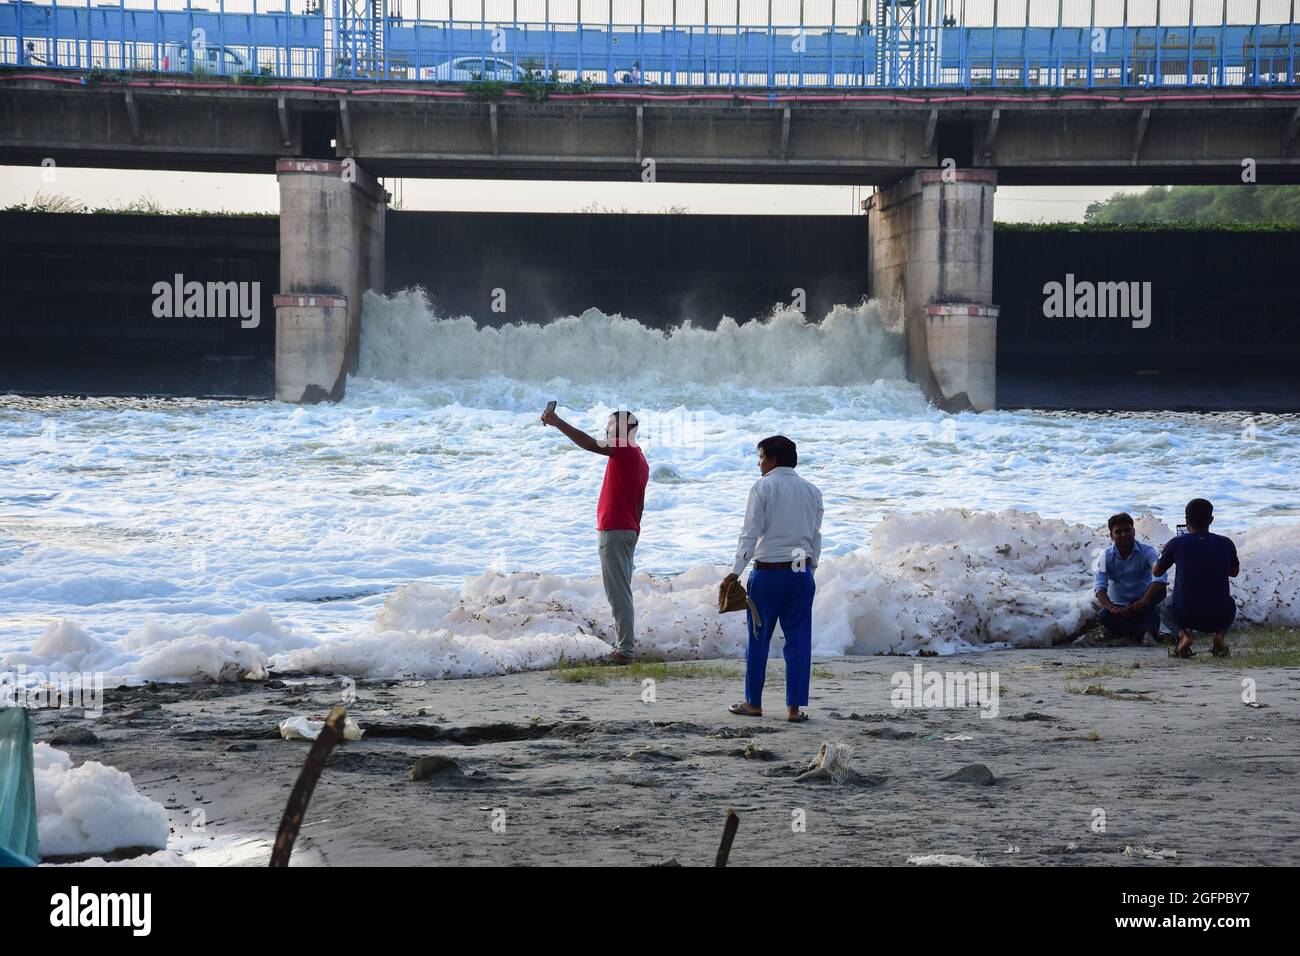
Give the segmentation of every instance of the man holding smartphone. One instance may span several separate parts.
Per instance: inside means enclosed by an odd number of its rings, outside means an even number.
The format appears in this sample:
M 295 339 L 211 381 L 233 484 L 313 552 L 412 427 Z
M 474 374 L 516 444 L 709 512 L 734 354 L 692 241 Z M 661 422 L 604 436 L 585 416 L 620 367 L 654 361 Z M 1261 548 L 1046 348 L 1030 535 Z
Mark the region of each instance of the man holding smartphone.
M 581 449 L 607 457 L 606 469 L 597 507 L 599 550 L 604 588 L 614 616 L 617 634 L 615 648 L 606 660 L 612 664 L 630 664 L 634 654 L 634 606 L 631 581 L 649 471 L 648 464 L 635 439 L 638 421 L 630 411 L 613 412 L 607 421 L 605 439 L 599 440 L 565 422 L 555 411 L 555 402 L 550 402 L 541 417 L 543 424 L 556 427 Z

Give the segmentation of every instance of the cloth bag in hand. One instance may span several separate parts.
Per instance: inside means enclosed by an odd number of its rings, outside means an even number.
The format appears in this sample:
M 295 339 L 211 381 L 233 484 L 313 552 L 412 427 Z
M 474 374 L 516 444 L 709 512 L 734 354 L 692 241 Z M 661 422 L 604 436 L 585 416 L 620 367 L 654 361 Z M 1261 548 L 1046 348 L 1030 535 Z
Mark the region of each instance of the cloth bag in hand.
M 718 605 L 719 613 L 725 613 L 746 610 L 748 606 L 747 592 L 739 580 L 724 580 L 719 589 Z
M 762 625 L 761 618 L 743 586 L 738 580 L 725 581 L 720 585 L 718 603 L 719 613 L 726 613 L 734 611 L 748 610 L 756 628 L 761 629 Z

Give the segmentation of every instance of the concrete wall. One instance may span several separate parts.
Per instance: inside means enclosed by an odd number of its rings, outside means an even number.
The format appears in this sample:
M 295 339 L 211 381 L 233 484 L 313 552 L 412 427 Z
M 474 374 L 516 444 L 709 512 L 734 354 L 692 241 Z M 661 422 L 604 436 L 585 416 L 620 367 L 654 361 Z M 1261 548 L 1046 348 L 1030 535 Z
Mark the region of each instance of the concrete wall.
M 438 315 L 469 315 L 482 324 L 526 321 L 540 323 L 593 308 L 621 314 L 652 328 L 669 328 L 688 320 L 700 327 L 713 328 L 725 314 L 740 322 L 770 314 L 775 304 L 791 302 L 792 289 L 805 289 L 808 317 L 818 321 L 837 303 L 855 304 L 867 294 L 865 220 L 859 216 L 644 215 L 632 214 L 390 212 L 387 230 L 387 275 L 392 292 L 416 286 L 426 290 Z M 505 312 L 492 312 L 493 289 L 506 291 Z
M 277 324 L 276 396 L 286 402 L 337 400 L 343 396 L 347 373 L 355 370 L 359 353 L 362 295 L 368 289 L 384 289 L 384 244 L 387 195 L 370 174 L 351 160 L 282 160 L 276 165 L 281 194 L 280 233 L 280 293 L 328 301 L 330 313 L 347 316 L 341 338 L 320 332 L 335 320 L 322 314 L 307 322 L 302 311 L 327 307 L 297 302 Z M 316 347 L 333 349 L 341 341 L 341 351 L 304 361 L 303 350 Z
M 993 301 L 997 303 L 997 393 L 998 407 L 1300 410 L 1300 288 L 1293 265 L 1300 260 L 1300 231 L 1153 230 L 1112 232 L 1002 228 L 996 228 Z M 2 212 L 0 221 L 0 392 L 271 397 L 274 393 L 275 335 L 273 295 L 279 288 L 279 223 L 272 217 L 100 215 Z M 809 316 L 823 315 L 825 300 L 847 301 L 866 290 L 867 237 L 863 217 L 634 216 L 388 212 L 386 220 L 388 272 L 394 289 L 419 281 L 451 311 L 490 321 L 485 297 L 504 274 L 510 291 L 507 321 L 542 321 L 593 305 L 634 316 L 646 324 L 760 314 L 798 285 L 809 289 Z M 178 272 L 199 281 L 260 281 L 264 299 L 260 328 L 248 329 L 235 320 L 153 317 L 151 285 Z M 1044 318 L 1042 286 L 1069 273 L 1091 281 L 1152 281 L 1153 315 L 1148 329 L 1123 320 Z M 943 327 L 939 322 L 926 324 L 928 358 Z
M 997 177 L 991 170 L 935 170 L 921 170 L 867 199 L 869 241 L 869 283 L 873 296 L 882 299 L 902 322 L 906 340 L 909 378 L 921 385 L 929 398 L 944 407 L 961 407 L 968 403 L 979 411 L 993 406 L 994 382 L 969 380 L 959 392 L 947 392 L 932 370 L 936 359 L 950 369 L 957 355 L 931 355 L 934 345 L 947 346 L 959 340 L 951 334 L 930 335 L 931 315 L 926 309 L 933 304 L 991 306 L 993 282 L 993 201 Z M 990 356 L 980 358 L 975 367 L 993 369 L 993 341 L 988 341 Z M 946 313 L 938 321 L 944 328 L 964 319 Z M 970 341 L 986 342 L 983 335 Z
M 275 217 L 0 212 L 0 393 L 270 397 L 274 390 L 275 325 L 272 298 L 278 286 L 279 228 Z M 252 328 L 236 317 L 154 316 L 155 283 L 172 283 L 176 275 L 202 283 L 258 283 L 259 323 Z
M 939 97 L 808 93 L 785 101 L 713 91 L 696 100 L 690 92 L 666 101 L 660 88 L 608 91 L 609 97 L 535 103 L 519 97 L 484 103 L 472 91 L 331 80 L 327 89 L 312 81 L 238 85 L 159 80 L 126 88 L 108 78 L 78 85 L 12 77 L 0 95 L 0 164 L 35 165 L 49 157 L 60 165 L 271 172 L 278 157 L 354 158 L 377 176 L 640 181 L 642 159 L 654 158 L 658 181 L 888 184 L 950 155 L 961 168 L 994 167 L 1004 185 L 1226 182 L 1245 156 L 1257 160 L 1260 183 L 1300 182 L 1300 139 L 1296 125 L 1294 92 L 1244 90 L 1223 95 L 1183 90 L 1114 91 L 1114 96 L 1025 95 L 1025 90 L 946 91 Z M 971 144 L 963 154 L 946 144 L 956 138 Z

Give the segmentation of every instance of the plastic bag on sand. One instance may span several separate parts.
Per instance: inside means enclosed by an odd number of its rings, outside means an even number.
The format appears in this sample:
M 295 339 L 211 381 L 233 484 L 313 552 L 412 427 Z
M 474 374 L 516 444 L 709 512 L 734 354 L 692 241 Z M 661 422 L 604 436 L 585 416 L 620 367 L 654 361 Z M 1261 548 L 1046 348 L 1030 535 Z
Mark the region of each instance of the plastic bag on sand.
M 324 727 L 324 720 L 317 720 L 302 716 L 284 719 L 279 725 L 280 736 L 286 740 L 306 740 L 313 741 L 317 739 Z M 354 741 L 361 739 L 364 732 L 353 718 L 348 717 L 345 722 L 343 740 Z
M 837 783 L 855 782 L 859 776 L 850 766 L 852 750 L 841 741 L 823 741 L 818 752 L 806 769 L 795 778 L 797 783 L 816 780 L 831 780 Z

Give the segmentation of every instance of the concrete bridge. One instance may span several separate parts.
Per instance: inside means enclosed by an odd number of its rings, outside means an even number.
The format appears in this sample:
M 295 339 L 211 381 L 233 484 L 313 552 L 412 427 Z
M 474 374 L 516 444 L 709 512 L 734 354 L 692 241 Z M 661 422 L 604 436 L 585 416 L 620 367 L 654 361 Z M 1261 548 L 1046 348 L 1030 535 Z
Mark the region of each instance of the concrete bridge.
M 117 10 L 0 2 L 0 99 L 0 164 L 278 173 L 281 192 L 281 294 L 277 298 L 277 395 L 288 402 L 337 399 L 358 356 L 361 292 L 383 284 L 384 177 L 875 185 L 881 187 L 865 205 L 871 248 L 867 287 L 904 317 L 910 374 L 935 402 L 949 408 L 993 408 L 997 307 L 992 301 L 993 200 L 997 185 L 1240 183 L 1245 162 L 1259 183 L 1300 183 L 1300 89 L 1294 9 L 1288 23 L 1202 26 L 1122 25 L 1005 29 L 951 24 L 923 0 L 879 0 L 873 24 L 862 5 L 854 24 L 813 27 L 768 23 L 722 27 L 647 26 L 585 26 L 427 22 L 378 13 L 382 6 L 335 1 L 332 20 L 315 7 L 240 15 L 131 9 L 121 0 Z M 504 82 L 456 82 L 463 54 L 507 73 Z M 220 43 L 187 47 L 194 30 Z

